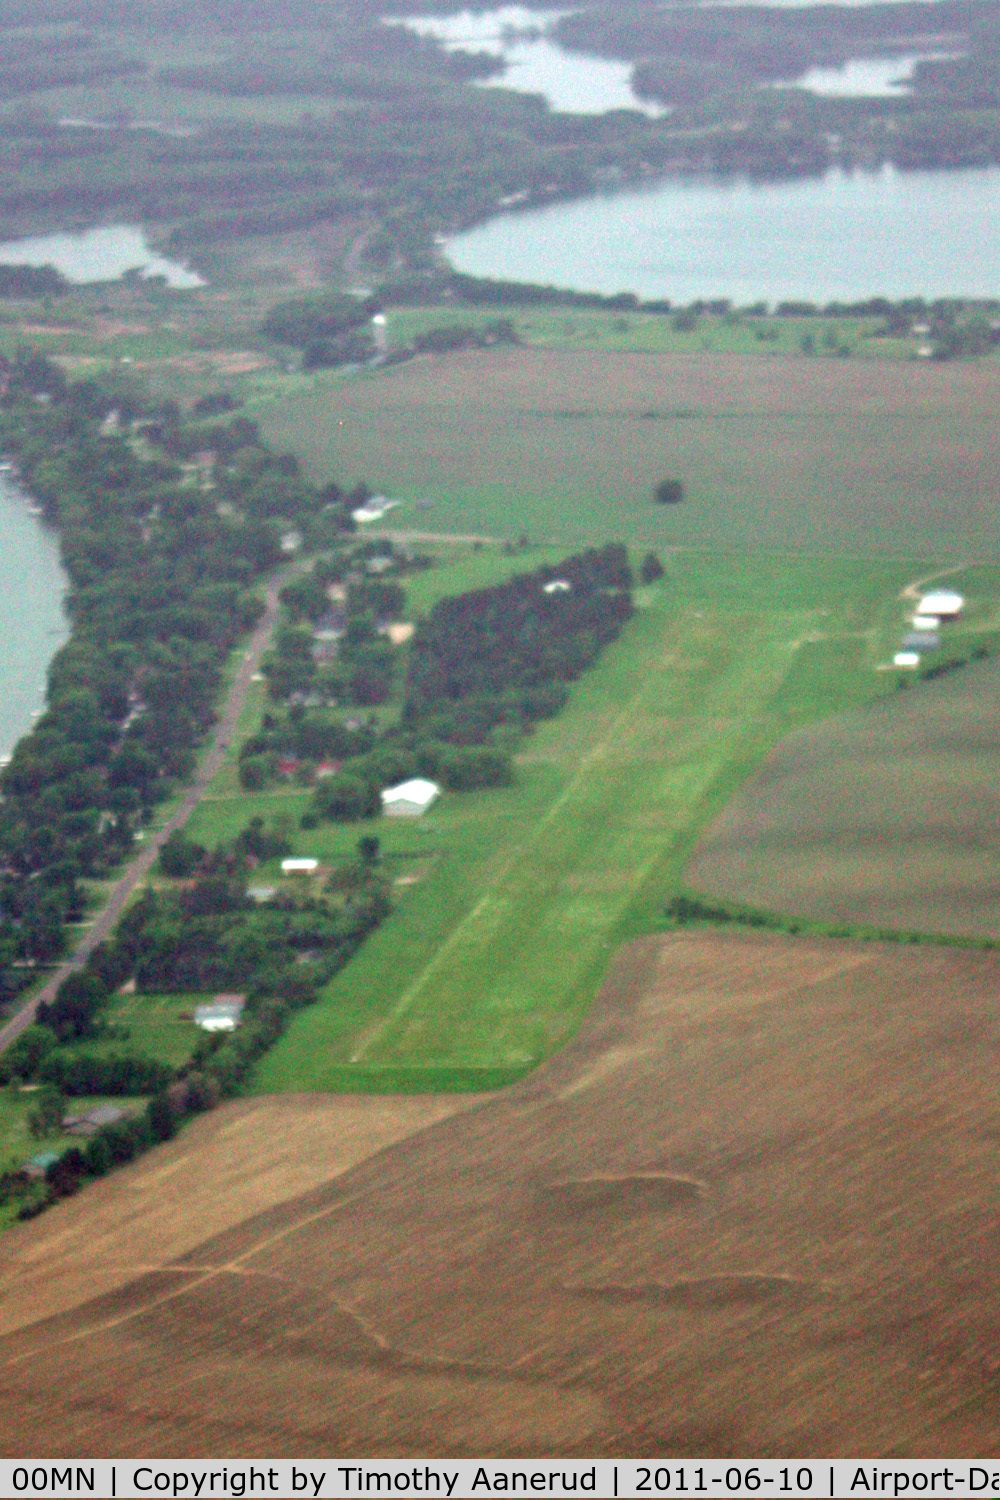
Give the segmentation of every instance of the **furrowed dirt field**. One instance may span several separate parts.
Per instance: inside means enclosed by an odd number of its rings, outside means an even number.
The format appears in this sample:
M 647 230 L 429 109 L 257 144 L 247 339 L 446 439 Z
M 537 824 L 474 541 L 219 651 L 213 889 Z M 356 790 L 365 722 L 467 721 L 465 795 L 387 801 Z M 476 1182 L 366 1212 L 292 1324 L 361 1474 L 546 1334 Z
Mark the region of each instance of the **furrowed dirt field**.
M 686 887 L 792 915 L 912 931 L 1000 937 L 1000 659 L 995 657 L 794 734 L 773 752 L 758 775 L 740 789 L 702 839 L 683 873 Z
M 131 1281 L 87 1303 L 87 1271 L 78 1272 L 79 1305 L 54 1320 L 27 1322 L 0 1340 L 0 1447 L 5 1454 L 283 1455 L 806 1453 L 986 1456 L 1000 1445 L 997 1348 L 1000 1335 L 1000 1115 L 996 1094 L 1000 960 L 992 954 L 690 931 L 636 943 L 621 956 L 583 1033 L 553 1063 L 511 1091 L 437 1123 L 304 1194 L 236 1224 L 226 1217 L 229 1189 L 219 1188 L 215 1236 L 190 1249 L 156 1229 Z M 9 1265 L 45 1264 L 51 1277 L 79 1251 L 80 1208 L 71 1202 L 9 1238 Z M 124 1237 L 135 1233 L 135 1187 L 165 1152 L 86 1195 L 104 1194 L 104 1257 L 114 1254 L 116 1202 Z M 18 1322 L 46 1308 L 39 1280 L 18 1293 Z M 325 1128 L 316 1119 L 289 1147 L 308 1157 Z M 181 1189 L 165 1175 L 162 1212 Z
M 994 418 L 1000 396 L 1000 362 L 938 364 L 711 354 L 635 354 L 527 349 L 486 350 L 423 358 L 367 378 L 316 377 L 313 387 L 254 408 L 271 443 L 302 455 L 315 475 L 344 482 L 363 479 L 406 501 L 392 517 L 399 526 L 563 541 L 621 536 L 629 540 L 741 549 L 836 550 L 997 558 L 1000 548 L 995 520 L 1000 439 Z M 681 477 L 688 493 L 681 506 L 654 506 L 651 488 L 664 477 Z

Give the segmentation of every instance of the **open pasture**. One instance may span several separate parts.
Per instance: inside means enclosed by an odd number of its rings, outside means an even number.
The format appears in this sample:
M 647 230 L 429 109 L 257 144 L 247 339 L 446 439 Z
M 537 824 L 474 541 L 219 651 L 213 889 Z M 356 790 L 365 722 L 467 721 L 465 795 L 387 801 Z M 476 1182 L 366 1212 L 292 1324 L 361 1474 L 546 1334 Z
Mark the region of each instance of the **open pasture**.
M 565 1052 L 516 1088 L 445 1119 L 447 1100 L 244 1101 L 196 1124 L 183 1138 L 5 1238 L 5 1335 L 0 1341 L 0 1452 L 65 1453 L 139 1455 L 506 1455 L 815 1453 L 973 1456 L 997 1452 L 996 1357 L 1000 1288 L 995 1243 L 1000 1197 L 996 1171 L 997 954 L 689 930 L 636 943 L 619 958 L 582 1032 Z M 352 1109 L 366 1145 L 353 1158 L 332 1140 Z M 402 1111 L 377 1149 L 373 1110 Z M 281 1188 L 300 1177 L 301 1197 Z
M 407 501 L 393 516 L 398 526 L 573 542 L 621 537 L 634 542 L 759 551 L 796 551 L 991 559 L 1000 555 L 995 513 L 1000 442 L 994 417 L 1000 397 L 1000 362 L 945 364 L 792 359 L 717 354 L 656 355 L 494 348 L 420 360 L 363 378 L 317 375 L 308 387 L 252 409 L 273 445 L 299 453 L 315 476 L 347 482 L 362 479 Z M 655 506 L 652 487 L 665 476 L 682 478 L 688 495 L 680 506 Z
M 797 916 L 917 932 L 1000 938 L 1000 660 L 997 656 L 802 730 L 780 745 L 707 830 L 682 875 L 687 888 Z
M 385 869 L 393 880 L 394 911 L 328 988 L 319 1004 L 301 1013 L 254 1073 L 253 1088 L 263 1092 L 311 1089 L 487 1086 L 536 1063 L 566 1041 L 585 1015 L 621 935 L 658 929 L 681 863 L 705 822 L 789 729 L 884 691 L 889 681 L 874 669 L 897 629 L 898 591 L 909 575 L 903 565 L 675 555 L 662 583 L 639 592 L 637 616 L 595 667 L 574 685 L 568 708 L 523 743 L 514 787 L 445 797 L 423 819 L 296 830 L 296 853 L 325 859 L 352 851 L 360 832 L 374 832 L 382 839 Z M 220 792 L 191 822 L 194 837 L 231 836 L 253 813 L 301 807 L 297 794 L 267 794 L 268 802 Z

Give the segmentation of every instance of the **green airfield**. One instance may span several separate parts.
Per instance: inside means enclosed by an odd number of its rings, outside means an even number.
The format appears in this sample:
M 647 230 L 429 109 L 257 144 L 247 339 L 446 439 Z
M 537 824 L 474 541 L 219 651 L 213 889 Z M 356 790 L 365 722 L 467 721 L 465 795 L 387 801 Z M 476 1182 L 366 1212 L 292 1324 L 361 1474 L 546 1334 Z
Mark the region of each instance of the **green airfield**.
M 514 788 L 444 797 L 420 823 L 377 822 L 386 870 L 394 882 L 394 912 L 310 1010 L 301 1013 L 254 1074 L 254 1090 L 482 1088 L 510 1080 L 565 1042 L 583 1017 L 615 948 L 630 936 L 660 929 L 664 904 L 701 829 L 784 734 L 820 716 L 867 701 L 893 687 L 893 675 L 874 671 L 894 645 L 901 617 L 900 589 L 921 570 L 911 563 L 736 557 L 684 552 L 673 555 L 663 581 L 639 592 L 636 618 L 593 670 L 575 684 L 568 708 L 524 743 Z M 295 790 L 246 795 L 224 773 L 191 822 L 191 836 L 209 843 L 232 835 L 255 813 L 292 816 L 297 852 L 323 858 L 350 853 L 367 825 L 296 827 L 309 794 Z M 427 605 L 432 591 L 450 592 L 470 567 L 476 575 L 534 564 L 535 553 L 516 560 L 486 548 L 421 579 Z

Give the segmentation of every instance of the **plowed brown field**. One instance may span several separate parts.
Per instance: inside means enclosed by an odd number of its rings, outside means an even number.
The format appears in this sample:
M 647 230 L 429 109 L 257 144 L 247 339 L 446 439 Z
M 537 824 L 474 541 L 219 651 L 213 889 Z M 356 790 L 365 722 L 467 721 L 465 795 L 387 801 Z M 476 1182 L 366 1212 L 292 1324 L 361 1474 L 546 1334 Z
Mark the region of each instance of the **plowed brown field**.
M 238 1222 L 256 1191 L 234 1158 L 229 1186 L 207 1166 L 227 1149 L 212 1125 L 18 1232 L 7 1252 L 19 1267 L 41 1266 L 65 1288 L 76 1265 L 78 1305 L 46 1320 L 23 1321 L 46 1310 L 45 1287 L 25 1279 L 0 1349 L 0 1447 L 5 1454 L 283 1455 L 801 1453 L 991 1454 L 1000 1447 L 996 1352 L 1000 1335 L 1000 1116 L 996 1087 L 1000 961 L 993 954 L 691 931 L 638 943 L 620 957 L 587 1028 L 570 1048 L 518 1088 L 435 1123 L 302 1194 Z M 286 1155 L 307 1162 L 338 1122 L 316 1105 L 308 1127 L 291 1129 L 300 1101 L 283 1099 Z M 200 1175 L 204 1179 L 202 1243 L 166 1229 Z M 126 1254 L 136 1257 L 133 1275 L 90 1301 L 96 1263 Z M 159 1170 L 159 1214 L 140 1263 L 142 1174 Z M 419 1124 L 420 1101 L 335 1101 L 414 1114 L 392 1126 L 402 1136 Z M 78 1258 L 88 1222 L 103 1236 L 88 1267 Z M 191 1146 L 183 1173 L 169 1154 Z

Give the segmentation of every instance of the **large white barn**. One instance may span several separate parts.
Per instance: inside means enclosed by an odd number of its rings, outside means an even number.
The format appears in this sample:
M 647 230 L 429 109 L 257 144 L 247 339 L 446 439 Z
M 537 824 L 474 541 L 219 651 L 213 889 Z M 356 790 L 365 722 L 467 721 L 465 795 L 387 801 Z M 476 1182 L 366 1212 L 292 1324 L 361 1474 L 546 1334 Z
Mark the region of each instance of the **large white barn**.
M 383 790 L 381 796 L 385 816 L 408 817 L 420 817 L 440 795 L 440 788 L 435 782 L 421 778 L 414 778 L 394 787 Z

